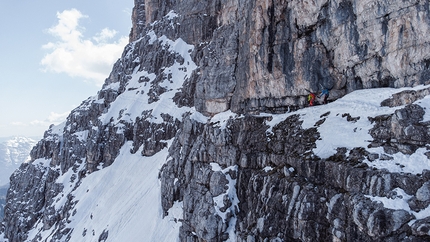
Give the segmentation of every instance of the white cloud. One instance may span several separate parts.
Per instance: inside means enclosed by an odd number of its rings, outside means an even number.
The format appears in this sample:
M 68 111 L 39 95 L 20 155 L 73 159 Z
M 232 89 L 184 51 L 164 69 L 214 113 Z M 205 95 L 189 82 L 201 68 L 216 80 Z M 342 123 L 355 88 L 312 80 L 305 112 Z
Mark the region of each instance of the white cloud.
M 58 124 L 66 120 L 67 116 L 71 113 L 69 112 L 59 113 L 51 112 L 47 120 L 50 122 L 54 124 Z
M 12 122 L 11 124 L 12 126 L 25 127 L 33 126 L 42 127 L 47 127 L 52 124 L 57 125 L 61 123 L 66 120 L 67 116 L 71 113 L 70 112 L 60 113 L 51 112 L 49 116 L 44 120 L 34 120 L 28 123 L 22 122 Z
M 115 30 L 111 30 L 107 28 L 104 28 L 103 30 L 94 37 L 93 38 L 96 42 L 101 43 L 103 43 L 114 37 L 117 33 Z
M 48 29 L 48 33 L 57 38 L 57 42 L 50 42 L 44 45 L 43 48 L 50 51 L 40 62 L 44 67 L 44 71 L 50 71 L 60 73 L 65 73 L 73 77 L 81 77 L 101 85 L 108 76 L 112 68 L 113 63 L 119 58 L 125 46 L 128 42 L 128 37 L 121 37 L 116 40 L 113 38 L 117 35 L 117 31 L 106 28 L 91 38 L 84 38 L 83 34 L 84 28 L 79 25 L 79 20 L 83 18 L 88 18 L 88 16 L 84 15 L 79 11 L 75 9 L 70 9 L 57 14 L 58 24 L 52 28 Z
M 30 123 L 31 125 L 36 126 L 48 126 L 52 124 L 56 125 L 65 121 L 70 112 L 60 113 L 51 112 L 47 119 L 43 120 L 44 121 L 35 120 Z
M 26 126 L 26 124 L 22 122 L 12 122 L 11 124 L 14 126 Z
M 47 121 L 46 121 L 35 120 L 31 121 L 29 125 L 23 125 L 26 126 L 41 126 L 45 127 L 50 125 L 49 124 Z

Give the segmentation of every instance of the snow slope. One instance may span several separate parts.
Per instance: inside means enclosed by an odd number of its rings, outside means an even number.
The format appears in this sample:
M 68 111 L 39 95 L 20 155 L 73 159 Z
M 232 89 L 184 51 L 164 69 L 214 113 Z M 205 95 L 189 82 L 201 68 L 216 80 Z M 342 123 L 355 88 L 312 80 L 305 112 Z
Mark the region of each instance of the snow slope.
M 73 230 L 70 241 L 98 241 L 104 230 L 109 231 L 107 241 L 176 241 L 180 224 L 177 220 L 181 218 L 181 204 L 177 204 L 164 219 L 160 199 L 160 184 L 158 178 L 158 171 L 166 160 L 167 148 L 152 157 L 142 157 L 138 151 L 134 154 L 130 154 L 131 143 L 126 143 L 122 148 L 120 154 L 111 166 L 91 174 L 83 180 L 79 187 L 72 194 L 78 202 L 74 209 L 74 215 L 70 218 L 71 222 L 66 226 Z M 58 178 L 57 182 L 63 183 L 66 188 L 64 192 L 59 194 L 57 198 L 60 205 L 64 195 L 68 193 L 67 188 L 71 186 L 70 178 L 74 171 L 70 170 Z M 44 239 L 49 239 L 55 226 L 49 230 L 43 231 L 41 223 L 35 228 L 29 232 L 29 238 L 33 238 L 39 231 Z M 35 162 L 44 162 L 44 160 L 39 160 Z
M 390 98 L 392 94 L 407 90 L 418 90 L 430 87 L 428 86 L 418 86 L 414 88 L 405 88 L 399 89 L 389 88 L 367 89 L 355 91 L 331 103 L 324 105 L 310 107 L 294 112 L 278 115 L 273 115 L 273 120 L 268 123 L 272 127 L 293 114 L 299 114 L 303 121 L 302 128 L 309 128 L 314 126 L 317 121 L 321 120 L 322 115 L 326 118 L 325 122 L 319 126 L 318 131 L 322 138 L 316 142 L 317 146 L 313 151 L 318 157 L 327 158 L 336 153 L 336 148 L 343 147 L 350 149 L 357 147 L 363 147 L 371 153 L 376 153 L 380 155 L 385 154 L 382 148 L 367 148 L 373 138 L 368 132 L 373 126 L 367 117 L 375 117 L 381 115 L 393 113 L 405 106 L 393 107 L 381 107 L 380 103 L 384 100 Z M 412 155 L 406 155 L 399 153 L 392 155 L 394 160 L 382 160 L 378 159 L 372 162 L 364 161 L 370 166 L 380 169 L 386 169 L 392 172 L 400 172 L 416 174 L 421 174 L 424 169 L 430 170 L 430 161 L 424 154 L 427 150 L 422 148 Z M 423 121 L 430 120 L 430 96 L 414 102 L 424 108 L 426 112 Z M 360 117 L 357 121 L 353 122 L 347 121 L 346 117 L 341 116 L 348 113 L 354 118 Z M 266 116 L 269 114 L 261 114 Z
M 71 194 L 75 203 L 72 214 L 67 225 L 72 232 L 68 235 L 71 241 L 177 241 L 182 213 L 181 203 L 177 203 L 170 211 L 168 215 L 164 216 L 161 206 L 160 182 L 158 178 L 159 171 L 167 159 L 168 149 L 166 148 L 151 157 L 145 157 L 141 155 L 142 148 L 133 154 L 129 152 L 133 147 L 132 143 L 128 142 L 123 145 L 119 155 L 111 166 L 87 175 L 77 187 L 77 171 L 72 169 L 59 176 L 56 182 L 64 185 L 63 191 L 54 198 L 56 211 L 67 204 L 67 195 Z M 194 46 L 188 45 L 181 39 L 173 41 L 164 36 L 158 37 L 152 36 L 147 44 L 158 41 L 171 52 L 181 55 L 185 61 L 181 64 L 176 62 L 171 66 L 164 69 L 166 76 L 171 75 L 173 79 L 164 81 L 158 84 L 166 90 L 156 102 L 150 102 L 147 95 L 150 91 L 155 74 L 136 68 L 126 86 L 126 90 L 117 97 L 110 105 L 109 110 L 98 118 L 104 125 L 115 119 L 113 124 L 121 130 L 123 122 L 132 123 L 146 111 L 150 110 L 149 121 L 156 123 L 164 122 L 160 114 L 167 113 L 176 119 L 182 120 L 182 114 L 189 112 L 194 112 L 196 118 L 203 119 L 201 114 L 195 113 L 195 109 L 186 107 L 178 108 L 172 99 L 177 91 L 181 88 L 184 81 L 196 67 L 190 55 Z M 28 239 L 38 236 L 49 242 L 58 226 L 53 226 L 45 231 L 40 220 L 29 232 Z M 70 130 L 65 123 L 50 128 L 51 134 L 57 134 L 62 140 L 63 130 Z M 43 167 L 48 167 L 52 159 L 37 159 L 32 164 Z M 80 131 L 73 134 L 85 144 L 88 131 Z M 103 88 L 118 90 L 120 83 L 113 83 Z M 90 102 L 103 103 L 104 99 L 99 99 L 95 96 L 90 98 Z M 149 81 L 145 82 L 138 81 L 143 77 L 147 77 Z M 131 45 L 146 40 L 142 38 Z M 81 168 L 76 170 L 81 170 L 86 162 L 82 162 Z M 61 172 L 58 167 L 51 167 Z M 0 234 L 0 242 L 4 240 Z M 82 105 L 79 109 L 86 109 Z

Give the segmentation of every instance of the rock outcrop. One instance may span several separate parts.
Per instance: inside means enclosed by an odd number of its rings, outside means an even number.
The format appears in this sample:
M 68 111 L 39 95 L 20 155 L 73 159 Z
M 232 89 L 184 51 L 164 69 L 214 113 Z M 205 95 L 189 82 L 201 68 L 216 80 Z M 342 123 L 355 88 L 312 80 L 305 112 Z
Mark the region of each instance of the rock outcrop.
M 228 226 L 232 226 L 231 220 L 237 231 L 237 241 L 262 241 L 266 239 L 273 241 L 425 241 L 429 239 L 427 229 L 429 225 L 426 219 L 417 221 L 423 225 L 411 227 L 407 224 L 415 218 L 403 209 L 386 209 L 380 204 L 372 203 L 366 196 L 374 196 L 394 198 L 403 196 L 395 190 L 399 188 L 410 194 L 415 194 L 410 200 L 410 206 L 417 212 L 427 208 L 429 204 L 427 197 L 418 199 L 421 190 L 427 189 L 430 176 L 428 171 L 420 176 L 375 170 L 361 161 L 376 158 L 360 146 L 347 152 L 346 148 L 339 147 L 336 154 L 326 159 L 319 158 L 312 150 L 315 146 L 315 141 L 319 139 L 318 124 L 308 129 L 302 129 L 299 115 L 292 115 L 274 127 L 269 135 L 266 131 L 265 118 L 247 117 L 229 120 L 224 130 L 209 125 L 198 128 L 191 121 L 185 122 L 186 126 L 176 137 L 176 143 L 171 146 L 172 160 L 167 163 L 162 172 L 163 209 L 167 210 L 175 200 L 184 200 L 184 220 L 188 222 L 183 227 L 181 241 L 192 241 L 197 237 L 207 241 L 222 241 L 228 238 Z M 398 130 L 409 130 L 411 122 L 428 130 L 420 134 L 420 138 L 427 137 L 430 124 L 421 124 L 413 118 L 404 117 L 404 121 Z M 379 133 L 372 145 L 376 144 L 382 134 L 393 137 L 390 131 L 382 131 L 378 122 L 371 133 Z M 232 197 L 227 191 L 230 178 L 235 181 L 237 197 Z M 226 214 L 226 218 L 202 211 L 210 211 L 216 206 Z M 227 168 L 225 172 L 213 171 L 213 162 Z M 395 112 L 406 113 L 411 109 L 421 109 L 414 106 L 408 106 Z M 417 144 L 417 147 L 426 147 L 429 141 Z M 221 205 L 213 201 L 221 194 Z M 202 133 L 196 136 L 197 129 Z M 232 207 L 237 200 L 241 202 Z M 173 183 L 175 177 L 178 181 Z M 416 235 L 427 235 L 422 237 Z
M 4 207 L 6 203 L 6 196 L 8 188 L 8 186 L 4 186 L 0 187 L 0 221 L 2 221 L 4 216 Z
M 394 160 L 399 156 L 417 154 L 420 158 L 429 156 L 430 125 L 426 108 L 419 101 L 428 102 L 429 87 L 415 87 L 430 82 L 430 11 L 428 1 L 349 0 L 285 1 L 247 1 L 237 0 L 179 1 L 135 0 L 130 41 L 97 96 L 91 97 L 71 112 L 65 123 L 50 128 L 31 153 L 31 161 L 21 166 L 12 176 L 5 209 L 5 217 L 0 232 L 9 241 L 69 241 L 76 239 L 70 226 L 81 199 L 73 193 L 86 178 L 113 164 L 125 143 L 132 143 L 130 153 L 148 158 L 168 148 L 166 162 L 158 174 L 161 182 L 161 206 L 165 216 L 176 202 L 182 202 L 183 212 L 179 234 L 180 241 L 426 241 L 430 238 L 430 219 L 424 212 L 429 209 L 430 172 L 397 172 L 379 168 L 378 162 Z M 354 91 L 382 87 L 411 87 L 394 95 L 383 94 L 387 99 L 370 107 L 364 117 L 352 112 L 332 113 L 318 107 L 301 112 L 287 113 L 305 107 L 307 93 L 330 89 L 330 100 L 334 101 Z M 353 132 L 368 136 L 360 143 L 346 139 L 328 155 L 317 152 L 328 139 L 324 130 L 333 119 L 355 125 Z M 106 229 L 97 235 L 100 241 L 108 241 L 113 232 Z M 384 199 L 402 202 L 402 207 L 391 207 L 383 203 Z M 85 229 L 80 238 L 87 239 Z

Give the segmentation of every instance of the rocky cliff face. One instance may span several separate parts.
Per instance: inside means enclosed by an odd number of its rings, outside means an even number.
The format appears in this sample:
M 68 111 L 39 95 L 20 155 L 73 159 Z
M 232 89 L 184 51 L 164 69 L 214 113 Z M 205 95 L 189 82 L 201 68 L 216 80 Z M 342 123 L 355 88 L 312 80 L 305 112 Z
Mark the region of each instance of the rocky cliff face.
M 331 114 L 322 114 L 313 127 L 303 129 L 300 115 L 292 115 L 276 125 L 268 135 L 267 119 L 272 117 L 246 117 L 228 121 L 225 129 L 220 129 L 210 125 L 200 128 L 200 135 L 195 135 L 195 129 L 190 127 L 178 133 L 177 142 L 172 145 L 173 160 L 168 163 L 162 173 L 162 195 L 171 194 L 164 197 L 163 209 L 168 209 L 176 198 L 184 201 L 184 220 L 189 222 L 182 227 L 181 241 L 192 241 L 198 237 L 208 241 L 222 241 L 227 239 L 229 226 L 234 226 L 237 231 L 234 238 L 238 241 L 262 241 L 266 239 L 278 241 L 428 241 L 428 217 L 416 220 L 410 213 L 400 208 L 387 209 L 381 204 L 372 203 L 368 197 L 375 196 L 393 199 L 405 197 L 407 193 L 413 195 L 408 200 L 410 208 L 417 212 L 428 209 L 429 203 L 428 196 L 420 197 L 423 190 L 427 191 L 430 177 L 428 171 L 420 175 L 400 173 L 374 169 L 369 161 L 380 160 L 394 160 L 391 155 L 398 152 L 413 153 L 419 148 L 428 146 L 428 141 L 419 142 L 428 136 L 429 122 L 421 123 L 423 109 L 417 105 L 411 105 L 398 110 L 393 114 L 378 116 L 370 120 L 376 123 L 370 134 L 375 138 L 370 145 L 384 148 L 385 152 L 375 153 L 367 151 L 365 147 L 338 147 L 336 153 L 322 160 L 314 150 L 316 141 L 322 139 L 319 128 Z M 224 218 L 216 213 L 202 213 L 202 211 L 211 211 L 214 207 L 226 214 Z M 230 179 L 234 180 L 237 198 L 228 192 L 231 187 Z M 227 168 L 221 171 L 212 168 L 215 163 Z M 348 122 L 355 122 L 349 115 L 344 115 Z M 428 159 L 430 155 L 429 151 L 420 159 Z M 412 221 L 416 221 L 413 226 L 407 224 Z M 411 138 L 412 132 L 417 136 Z M 173 177 L 179 179 L 175 183 Z M 404 131 L 411 130 L 407 135 Z M 428 131 L 417 130 L 422 128 Z M 417 119 L 411 118 L 416 115 Z
M 2 221 L 4 216 L 4 207 L 6 203 L 6 196 L 8 188 L 8 186 L 4 186 L 0 187 L 0 221 Z
M 181 25 L 177 27 L 173 38 L 180 37 L 190 44 L 198 45 L 201 50 L 196 51 L 195 61 L 201 69 L 192 77 L 196 90 L 194 97 L 196 109 L 209 115 L 230 109 L 235 112 L 275 111 L 284 111 L 292 107 L 303 107 L 308 90 L 315 92 L 320 91 L 324 88 L 332 88 L 332 98 L 337 98 L 356 89 L 380 87 L 400 87 L 428 83 L 429 75 L 429 42 L 426 36 L 429 30 L 428 1 L 313 1 L 309 2 L 297 1 L 217 1 L 203 2 L 195 1 L 179 2 L 150 2 L 146 4 L 146 22 L 156 21 L 173 9 L 180 16 L 178 21 Z
M 181 241 L 428 241 L 430 237 L 430 176 L 428 163 L 430 144 L 429 87 L 417 85 L 430 83 L 430 11 L 428 1 L 246 1 L 237 0 L 183 1 L 151 1 L 135 0 L 130 41 L 98 95 L 86 100 L 71 113 L 64 124 L 51 127 L 31 153 L 32 161 L 22 165 L 12 176 L 1 234 L 8 241 L 42 240 L 57 241 L 112 241 L 122 231 L 139 234 L 139 227 L 107 222 L 103 230 L 77 230 L 76 218 L 92 219 L 98 208 L 89 214 L 83 213 L 82 203 L 110 204 L 88 189 L 83 197 L 84 184 L 115 164 L 126 162 L 124 153 L 143 160 L 148 157 L 162 157 L 165 161 L 159 172 L 161 199 L 158 204 L 166 217 L 175 204 L 182 203 L 181 217 L 173 219 L 181 225 L 177 235 Z M 328 105 L 306 108 L 306 94 L 331 88 L 330 100 L 336 101 Z M 382 87 L 410 87 L 404 90 L 389 89 L 361 90 Z M 141 204 L 126 204 L 128 210 L 133 211 Z

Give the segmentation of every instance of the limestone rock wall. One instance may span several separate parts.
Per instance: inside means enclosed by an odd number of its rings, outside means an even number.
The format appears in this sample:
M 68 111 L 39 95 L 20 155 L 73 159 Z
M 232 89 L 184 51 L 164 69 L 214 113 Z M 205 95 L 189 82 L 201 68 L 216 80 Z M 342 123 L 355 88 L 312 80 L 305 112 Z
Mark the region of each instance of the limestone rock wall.
M 430 43 L 427 37 L 430 31 L 429 2 L 421 0 L 399 1 L 373 0 L 359 1 L 331 1 L 327 0 L 309 1 L 252 1 L 230 0 L 190 1 L 152 1 L 136 1 L 137 6 L 144 6 L 146 11 L 140 10 L 142 19 L 134 22 L 132 34 L 135 40 L 139 28 L 136 23 L 150 23 L 161 19 L 172 10 L 179 14 L 177 26 L 172 30 L 163 29 L 160 34 L 165 34 L 173 38 L 182 38 L 188 43 L 198 46 L 195 51 L 195 61 L 199 67 L 192 79 L 188 103 L 192 103 L 200 111 L 207 114 L 214 114 L 230 109 L 236 112 L 246 113 L 263 111 L 278 112 L 303 107 L 306 102 L 306 95 L 310 92 L 317 92 L 325 88 L 331 89 L 331 98 L 336 99 L 354 90 L 365 88 L 411 86 L 428 83 L 430 77 L 429 62 Z
M 395 87 L 410 86 L 427 83 L 429 78 L 429 42 L 427 36 L 430 30 L 429 5 L 427 1 L 330 1 L 326 0 L 318 1 L 228 1 L 216 0 L 203 3 L 199 1 L 150 3 L 151 21 L 156 20 L 172 9 L 179 13 L 181 25 L 176 32 L 187 42 L 202 45 L 201 52 L 196 54 L 196 63 L 199 63 L 200 71 L 196 73 L 196 84 L 195 104 L 198 110 L 210 114 L 217 113 L 231 108 L 234 112 L 282 111 L 303 106 L 308 91 L 317 92 L 325 88 L 332 88 L 332 99 L 337 98 L 356 89 L 378 87 Z
M 415 211 L 421 211 L 430 205 L 426 191 L 429 185 L 430 173 L 425 171 L 421 176 L 376 170 L 361 162 L 365 159 L 375 159 L 375 154 L 369 153 L 363 148 L 357 147 L 348 152 L 346 148 L 338 147 L 338 153 L 326 159 L 320 159 L 312 150 L 315 146 L 315 141 L 319 139 L 318 123 L 324 122 L 324 117 L 312 128 L 302 129 L 299 115 L 292 115 L 277 125 L 267 134 L 266 118 L 249 116 L 242 118 L 229 120 L 224 129 L 218 127 L 214 122 L 203 126 L 188 119 L 176 137 L 175 142 L 170 149 L 171 158 L 161 171 L 162 191 L 162 204 L 165 212 L 171 207 L 174 201 L 184 201 L 184 221 L 180 235 L 182 241 L 224 241 L 229 238 L 229 229 L 233 226 L 236 230 L 236 241 L 428 241 L 430 234 L 426 232 L 429 225 L 428 219 L 418 219 L 418 223 L 411 226 L 407 224 L 416 218 L 406 210 L 385 208 L 381 203 L 373 203 L 366 197 L 373 196 L 396 198 L 403 195 L 395 191 L 399 188 L 410 194 L 414 194 L 409 201 L 409 206 Z M 400 113 L 416 113 L 416 115 L 405 115 L 395 130 L 408 130 L 412 127 L 426 127 L 427 130 L 420 134 L 421 139 L 428 136 L 429 123 L 420 123 L 420 108 L 410 105 L 393 113 L 393 118 Z M 387 149 L 387 143 L 380 142 L 381 136 L 395 137 L 391 130 L 381 130 L 381 124 L 376 121 L 373 133 L 375 140 L 372 145 L 380 145 Z M 407 147 L 414 139 L 399 139 L 395 147 Z M 415 148 L 427 147 L 429 141 L 413 143 Z M 234 183 L 235 195 L 229 192 Z M 385 120 L 384 115 L 376 118 Z M 401 152 L 410 152 L 400 148 Z M 219 164 L 220 170 L 216 169 Z

